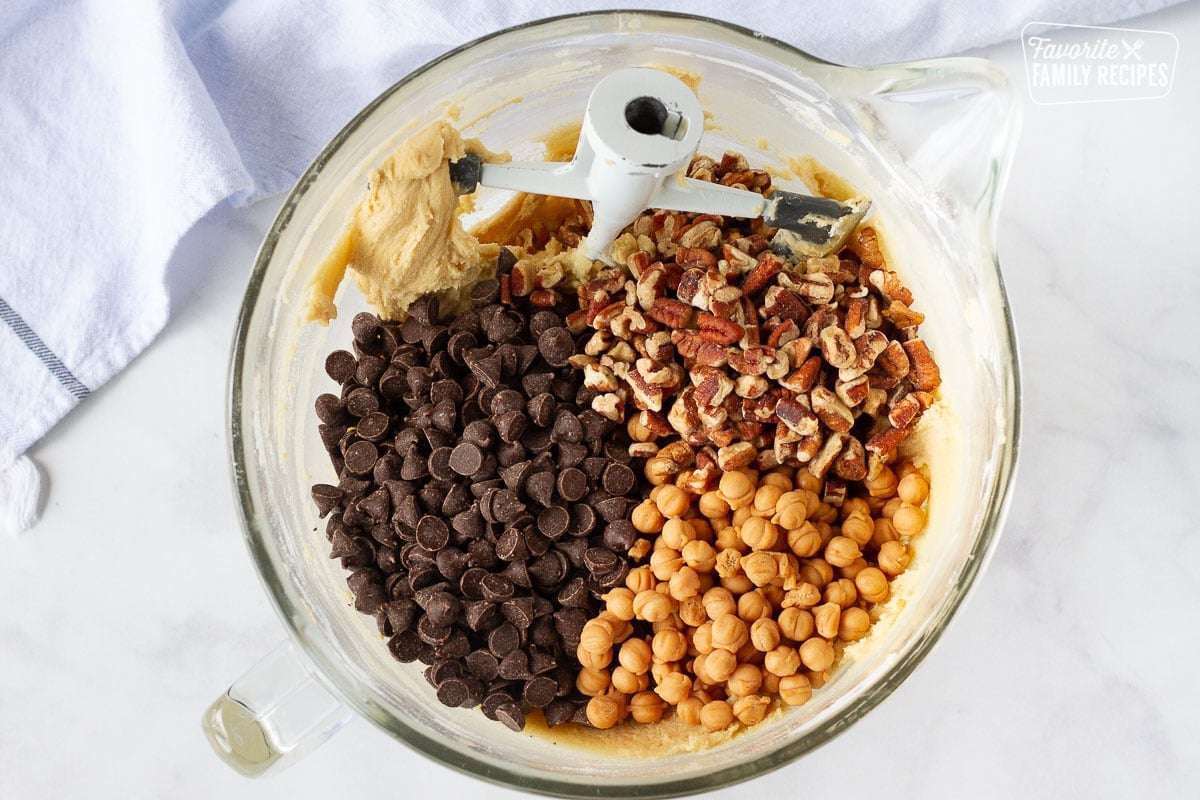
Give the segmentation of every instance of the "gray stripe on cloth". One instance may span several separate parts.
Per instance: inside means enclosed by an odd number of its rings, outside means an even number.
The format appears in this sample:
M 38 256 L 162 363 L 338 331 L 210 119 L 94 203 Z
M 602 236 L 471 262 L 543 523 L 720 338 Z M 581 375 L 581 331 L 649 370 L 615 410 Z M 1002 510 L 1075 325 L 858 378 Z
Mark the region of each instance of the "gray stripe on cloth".
M 0 298 L 0 318 L 16 335 L 22 342 L 42 363 L 46 368 L 76 400 L 83 400 L 91 391 L 80 381 L 75 376 L 57 356 L 40 338 L 17 312 L 12 309 L 3 298 Z

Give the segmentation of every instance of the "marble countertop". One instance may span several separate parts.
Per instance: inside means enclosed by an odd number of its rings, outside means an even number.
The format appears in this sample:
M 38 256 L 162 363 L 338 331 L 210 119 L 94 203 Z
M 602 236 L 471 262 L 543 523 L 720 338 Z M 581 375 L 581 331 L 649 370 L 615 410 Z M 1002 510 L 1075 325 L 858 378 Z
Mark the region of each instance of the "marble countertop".
M 1200 481 L 1200 434 L 1194 421 L 1200 389 L 1200 351 L 1193 328 L 1200 287 L 1194 243 L 1200 164 L 1194 140 L 1200 119 L 1200 4 L 1192 3 L 1132 22 L 1131 27 L 1174 31 L 1180 42 L 1175 86 L 1169 98 L 1135 103 L 1027 106 L 1021 143 L 1002 214 L 998 243 L 1021 344 L 1024 385 L 1023 453 L 1006 530 L 989 570 L 934 652 L 895 694 L 844 735 L 791 766 L 713 796 L 840 796 L 961 797 L 1194 797 L 1200 794 L 1200 746 L 1191 727 L 1198 716 L 1200 544 L 1190 502 Z M 171 285 L 177 313 L 161 338 L 129 368 L 72 414 L 31 452 L 49 477 L 50 495 L 42 523 L 25 537 L 0 539 L 0 798 L 326 798 L 340 796 L 516 797 L 422 759 L 359 720 L 302 763 L 262 782 L 243 779 L 217 762 L 199 730 L 200 712 L 284 633 L 244 550 L 228 468 L 224 398 L 229 340 L 249 263 L 279 201 L 239 211 L 219 209 L 188 235 L 172 274 L 205 274 L 204 282 Z M 984 51 L 1024 82 L 1021 46 L 1011 42 Z

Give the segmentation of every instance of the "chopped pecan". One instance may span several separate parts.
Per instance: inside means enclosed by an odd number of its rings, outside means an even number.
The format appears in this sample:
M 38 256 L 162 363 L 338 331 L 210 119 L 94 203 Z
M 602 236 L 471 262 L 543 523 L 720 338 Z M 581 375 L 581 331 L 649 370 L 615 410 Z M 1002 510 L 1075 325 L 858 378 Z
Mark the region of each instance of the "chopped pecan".
M 865 297 L 851 298 L 846 301 L 846 312 L 843 324 L 845 330 L 852 340 L 861 336 L 866 332 L 866 315 L 869 304 Z
M 665 393 L 661 387 L 650 384 L 644 375 L 635 368 L 627 371 L 624 377 L 631 393 L 634 406 L 640 410 L 661 411 Z
M 670 460 L 676 464 L 682 469 L 686 469 L 691 468 L 695 461 L 696 450 L 686 442 L 680 441 L 676 441 L 661 448 L 659 455 Z
M 591 408 L 605 418 L 618 423 L 624 422 L 625 404 L 626 395 L 623 390 L 596 395 L 592 400 Z
M 586 309 L 581 309 L 571 313 L 566 317 L 565 322 L 568 329 L 573 335 L 580 335 L 587 329 L 588 323 L 588 313 Z
M 697 450 L 695 465 L 695 470 L 710 470 L 716 467 L 716 454 L 714 448 L 710 446 L 704 446 Z
M 815 433 L 810 435 L 801 437 L 795 444 L 795 459 L 800 463 L 807 463 L 812 461 L 817 455 L 821 448 L 824 439 L 820 433 Z
M 766 290 L 760 312 L 767 316 L 773 316 L 794 321 L 798 325 L 803 325 L 809 317 L 810 312 L 802 300 L 794 293 L 785 288 L 778 286 L 771 286 Z
M 564 270 L 561 264 L 555 261 L 549 261 L 538 266 L 533 277 L 533 289 L 551 289 L 559 285 L 562 281 L 564 277 Z
M 665 416 L 660 413 L 644 409 L 638 416 L 638 420 L 640 424 L 649 430 L 657 437 L 669 436 L 672 432 L 672 428 Z
M 809 357 L 814 345 L 813 340 L 802 336 L 797 337 L 779 346 L 777 350 L 787 353 L 790 364 L 803 364 Z
M 820 332 L 819 339 L 822 353 L 826 361 L 835 368 L 849 367 L 854 361 L 857 355 L 854 343 L 848 333 L 835 325 L 830 325 Z
M 526 297 L 535 289 L 534 282 L 536 269 L 534 264 L 530 261 L 522 259 L 517 261 L 513 266 L 510 275 L 510 291 L 514 297 Z
M 631 363 L 636 359 L 638 355 L 635 349 L 626 341 L 617 341 L 606 354 L 613 360 L 619 362 Z
M 898 328 L 914 328 L 924 322 L 925 316 L 918 312 L 913 311 L 906 305 L 899 301 L 892 301 L 888 309 L 883 312 L 883 316 L 891 320 L 894 325 Z
M 722 271 L 728 275 L 742 274 L 756 267 L 756 259 L 741 249 L 727 243 L 722 245 L 722 253 L 723 259 L 726 263 Z
M 917 388 L 927 392 L 934 392 L 941 384 L 940 370 L 929 348 L 921 338 L 913 338 L 903 343 L 903 347 L 910 360 L 911 370 L 909 377 Z
M 823 362 L 821 356 L 813 355 L 803 362 L 801 366 L 786 376 L 781 382 L 784 387 L 799 394 L 806 393 L 812 389 L 818 378 Z
M 819 419 L 814 412 L 793 398 L 781 398 L 776 405 L 775 413 L 780 421 L 796 434 L 800 436 L 808 436 L 819 432 Z
M 735 392 L 737 396 L 744 398 L 757 398 L 765 394 L 769 387 L 768 382 L 765 378 L 758 376 L 742 375 L 737 378 L 735 385 Z
M 728 348 L 726 354 L 728 363 L 734 370 L 744 375 L 764 375 L 774 356 L 773 348 L 758 345 L 749 347 L 743 350 L 735 348 Z
M 770 346 L 780 348 L 792 341 L 800 337 L 800 329 L 792 319 L 787 319 L 782 321 L 771 330 L 766 343 Z
M 837 432 L 848 432 L 854 423 L 854 413 L 840 401 L 834 392 L 823 386 L 818 385 L 813 388 L 809 394 L 813 413 L 830 429 Z
M 910 361 L 902 343 L 894 340 L 889 342 L 886 348 L 881 352 L 876 360 L 875 365 L 885 374 L 898 380 L 908 376 L 910 369 Z
M 882 389 L 872 387 L 868 391 L 866 398 L 862 403 L 861 412 L 870 416 L 877 416 L 881 410 L 885 407 L 887 400 L 887 392 Z
M 804 324 L 803 332 L 805 336 L 818 342 L 821 331 L 827 327 L 838 323 L 837 316 L 834 310 L 827 306 L 820 306 L 813 311 Z
M 768 394 L 758 398 L 742 398 L 740 413 L 744 420 L 756 423 L 777 423 L 779 419 L 776 412 L 780 398 Z
M 865 446 L 868 453 L 883 457 L 889 456 L 908 436 L 911 431 L 892 427 L 888 427 L 874 434 L 867 442 Z
M 692 308 L 681 301 L 665 297 L 658 297 L 653 300 L 648 313 L 650 317 L 668 328 L 676 330 L 686 328 L 691 319 Z
M 704 285 L 705 271 L 693 268 L 684 271 L 675 290 L 676 294 L 680 301 L 701 309 L 707 310 L 710 304 L 711 295 Z
M 714 315 L 725 318 L 732 318 L 734 314 L 740 311 L 741 307 L 742 292 L 737 286 L 719 286 L 712 290 L 710 296 L 709 309 Z
M 644 270 L 638 280 L 635 292 L 639 307 L 646 312 L 651 311 L 655 300 L 664 296 L 667 290 L 667 276 L 666 271 L 660 263 L 655 263 Z
M 705 249 L 685 246 L 681 244 L 676 253 L 675 259 L 676 263 L 683 267 L 698 267 L 706 270 L 717 267 L 717 258 L 713 253 Z
M 695 389 L 695 398 L 698 406 L 714 406 L 722 404 L 734 388 L 734 382 L 722 369 L 710 367 L 696 367 L 691 372 L 690 377 Z
M 583 378 L 584 386 L 597 392 L 615 392 L 619 387 L 617 379 L 613 372 L 609 367 L 596 363 L 588 363 L 583 366 Z
M 717 459 L 718 467 L 723 471 L 739 470 L 750 466 L 754 461 L 758 452 L 752 443 L 743 441 L 718 448 Z
M 932 395 L 920 390 L 908 393 L 892 404 L 887 418 L 894 428 L 905 429 L 912 427 L 920 417 L 930 406 L 933 400 Z
M 898 301 L 909 307 L 913 302 L 913 297 L 911 293 L 901 282 L 895 272 L 881 269 L 876 269 L 870 273 L 869 281 L 871 285 L 875 287 L 885 299 L 891 302 Z
M 696 331 L 675 331 L 672 335 L 672 341 L 680 355 L 686 360 L 702 366 L 711 366 L 715 367 L 724 366 L 728 360 L 728 354 L 725 348 L 710 342 L 704 341 Z
M 745 332 L 742 326 L 729 319 L 725 319 L 706 313 L 699 313 L 697 320 L 701 338 L 706 341 L 725 346 L 735 344 L 741 339 Z
M 682 248 L 714 249 L 721 244 L 721 231 L 717 224 L 710 220 L 703 220 L 681 229 L 671 238 Z
M 783 262 L 776 254 L 768 250 L 759 255 L 755 266 L 744 278 L 741 285 L 742 292 L 747 295 L 753 295 L 765 289 L 782 269 Z
M 821 446 L 819 450 L 809 461 L 807 467 L 810 473 L 819 478 L 824 478 L 840 454 L 845 444 L 851 437 L 844 433 L 834 432 L 829 435 Z
M 511 273 L 506 273 L 499 276 L 500 292 L 500 302 L 507 305 L 511 305 L 513 296 L 511 289 Z
M 552 289 L 536 289 L 530 295 L 530 304 L 539 308 L 552 308 L 561 303 L 563 299 L 560 293 Z
M 634 458 L 650 458 L 655 456 L 659 453 L 659 448 L 657 444 L 653 442 L 634 442 L 629 445 L 628 450 L 629 455 Z
M 856 238 L 856 252 L 864 265 L 874 268 L 884 267 L 884 259 L 878 241 L 877 233 L 873 228 L 868 226 L 861 229 Z
M 834 284 L 831 278 L 825 273 L 815 273 L 803 275 L 791 276 L 786 273 L 782 273 L 779 278 L 780 285 L 793 291 L 800 297 L 815 305 L 821 305 L 831 302 L 834 297 Z
M 675 351 L 670 332 L 666 331 L 659 331 L 648 335 L 644 338 L 645 352 L 646 356 L 661 363 L 669 363 L 674 361 Z
M 846 480 L 855 481 L 863 480 L 867 474 L 867 461 L 866 452 L 862 443 L 854 437 L 848 437 L 843 450 L 834 463 L 833 468 L 835 475 Z
M 850 364 L 839 369 L 839 379 L 844 380 L 850 380 L 871 370 L 879 356 L 885 351 L 888 345 L 888 338 L 879 330 L 869 330 L 853 341 L 856 353 L 855 357 Z
M 847 381 L 838 380 L 835 384 L 835 392 L 839 399 L 849 408 L 854 408 L 867 399 L 870 390 L 868 378 L 864 375 Z
M 779 381 L 783 379 L 790 373 L 791 367 L 790 359 L 786 351 L 781 351 L 775 350 L 766 367 L 765 376 L 772 381 Z
M 616 338 L 608 331 L 596 330 L 584 345 L 584 353 L 590 356 L 597 357 L 610 349 Z
M 822 488 L 822 502 L 835 507 L 841 507 L 847 496 L 847 487 L 844 481 L 837 478 L 827 477 Z M 840 465 L 846 454 L 844 450 L 843 453 L 834 464 L 834 470 L 836 475 L 838 465 Z M 865 476 L 865 465 L 863 471 Z
M 598 311 L 592 319 L 591 324 L 598 329 L 605 329 L 609 328 L 613 319 L 623 312 L 627 307 L 623 301 L 611 302 L 606 306 Z

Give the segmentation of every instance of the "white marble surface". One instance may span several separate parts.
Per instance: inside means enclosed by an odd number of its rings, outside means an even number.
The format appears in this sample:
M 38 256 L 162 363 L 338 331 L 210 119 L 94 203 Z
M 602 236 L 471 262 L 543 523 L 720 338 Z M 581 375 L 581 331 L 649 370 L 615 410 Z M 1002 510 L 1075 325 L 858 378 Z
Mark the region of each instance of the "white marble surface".
M 1200 174 L 1194 139 L 1200 117 L 1200 4 L 1193 3 L 1137 21 L 1137 27 L 1175 31 L 1181 43 L 1173 95 L 1155 102 L 1046 107 L 1030 105 L 999 231 L 1002 260 L 1021 341 L 1025 389 L 1023 454 L 1007 529 L 990 569 L 934 653 L 892 697 L 846 734 L 792 766 L 719 794 L 723 797 L 782 796 L 1018 797 L 1195 797 L 1200 795 L 1200 746 L 1193 730 L 1200 706 L 1194 666 L 1200 654 L 1200 547 L 1191 500 L 1200 477 L 1200 438 L 1193 420 L 1200 391 L 1200 351 L 1193 329 L 1200 284 L 1195 242 Z M 244 211 L 219 211 L 189 236 L 178 261 L 212 267 L 203 284 L 173 286 L 178 312 L 165 334 L 134 365 L 77 410 L 32 452 L 50 478 L 49 502 L 42 523 L 25 537 L 0 539 L 0 798 L 318 798 L 436 792 L 454 797 L 512 796 L 424 760 L 359 721 L 303 763 L 259 783 L 239 777 L 216 762 L 199 731 L 199 714 L 211 699 L 283 634 L 243 547 L 228 471 L 224 429 L 227 348 L 247 268 L 276 203 Z M 1023 81 L 1020 48 L 1015 42 L 987 51 Z

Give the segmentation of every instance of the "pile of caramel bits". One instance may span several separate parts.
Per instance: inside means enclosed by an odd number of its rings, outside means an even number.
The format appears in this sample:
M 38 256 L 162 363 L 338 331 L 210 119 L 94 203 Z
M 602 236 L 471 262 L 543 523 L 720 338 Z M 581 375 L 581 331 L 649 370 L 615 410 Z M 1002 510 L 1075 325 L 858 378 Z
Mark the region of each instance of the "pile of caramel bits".
M 624 586 L 604 594 L 605 609 L 588 622 L 578 646 L 578 690 L 588 697 L 587 721 L 603 730 L 631 716 L 638 722 L 657 722 L 671 705 L 680 719 L 716 731 L 762 721 L 776 700 L 800 706 L 828 679 L 843 644 L 864 637 L 910 557 L 907 541 L 924 528 L 928 481 L 910 462 L 898 461 L 898 449 L 934 400 L 941 372 L 918 330 L 925 317 L 911 308 L 915 298 L 887 265 L 874 228 L 862 227 L 840 253 L 814 259 L 772 246 L 774 231 L 761 223 L 654 210 L 639 217 L 613 246 L 617 264 L 578 289 L 580 310 L 566 319 L 573 332 L 591 337 L 570 363 L 583 372 L 595 412 L 628 427 L 631 456 L 647 459 L 643 475 L 653 491 L 632 513 L 631 523 L 642 536 L 628 552 L 633 565 Z M 688 175 L 763 193 L 771 187 L 767 172 L 749 169 L 743 156 L 728 153 L 719 161 L 699 156 Z
M 750 726 L 764 719 L 776 697 L 786 705 L 803 705 L 828 678 L 840 645 L 866 636 L 876 608 L 889 597 L 889 581 L 905 571 L 910 555 L 904 540 L 922 531 L 929 482 L 909 461 L 881 467 L 874 478 L 863 483 L 864 496 L 845 499 L 839 508 L 820 500 L 821 481 L 805 470 L 778 467 L 767 472 L 694 469 L 694 453 L 686 442 L 669 446 L 680 467 L 672 482 L 661 482 L 633 512 L 632 523 L 641 535 L 631 554 L 649 562 L 630 571 L 625 585 L 605 594 L 606 609 L 584 626 L 576 654 L 582 667 L 575 686 L 591 698 L 585 709 L 591 725 L 606 730 L 630 716 L 638 723 L 658 722 L 670 705 L 682 721 L 716 732 L 736 722 Z M 638 624 L 651 630 L 643 636 L 634 631 Z

